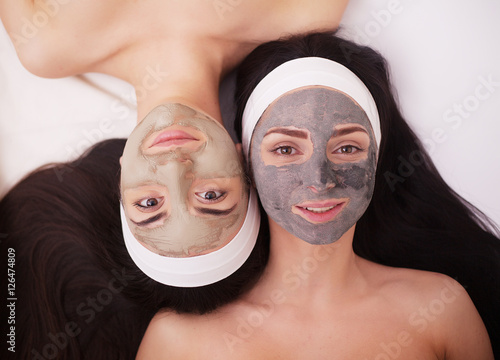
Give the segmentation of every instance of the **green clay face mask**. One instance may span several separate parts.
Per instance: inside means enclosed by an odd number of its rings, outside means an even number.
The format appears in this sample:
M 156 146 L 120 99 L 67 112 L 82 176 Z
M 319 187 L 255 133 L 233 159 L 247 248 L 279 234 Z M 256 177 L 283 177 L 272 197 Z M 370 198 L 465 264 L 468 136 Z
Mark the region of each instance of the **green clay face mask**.
M 134 130 L 127 141 L 121 161 L 121 194 L 128 225 L 135 238 L 148 249 L 163 256 L 176 257 L 194 256 L 209 253 L 227 244 L 237 233 L 244 221 L 247 208 L 248 196 L 241 165 L 235 145 L 225 129 L 213 119 L 187 106 L 171 103 L 155 107 Z
M 291 234 L 311 244 L 329 244 L 335 242 L 358 221 L 368 206 L 373 193 L 377 156 L 377 148 L 370 122 L 365 113 L 352 99 L 341 92 L 326 87 L 310 86 L 285 93 L 271 104 L 260 118 L 252 137 L 250 149 L 250 159 L 252 172 L 262 205 L 270 218 Z

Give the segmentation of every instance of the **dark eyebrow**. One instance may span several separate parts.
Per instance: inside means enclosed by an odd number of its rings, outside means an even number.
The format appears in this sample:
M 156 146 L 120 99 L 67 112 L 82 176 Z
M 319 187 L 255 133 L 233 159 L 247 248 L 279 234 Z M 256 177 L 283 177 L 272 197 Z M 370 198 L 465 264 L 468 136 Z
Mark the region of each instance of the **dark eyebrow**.
M 139 222 L 133 221 L 135 220 L 130 219 L 135 225 L 143 227 L 159 220 L 165 217 L 166 217 L 167 213 L 166 212 L 162 212 L 162 213 L 157 214 L 145 220 Z
M 235 204 L 230 208 L 225 210 L 221 210 L 208 208 L 199 207 L 195 207 L 195 210 L 201 214 L 214 215 L 219 216 L 223 216 L 228 215 L 236 208 L 237 204 Z
M 333 137 L 334 136 L 341 136 L 349 134 L 355 132 L 360 131 L 365 133 L 368 135 L 369 135 L 365 128 L 360 126 L 350 126 L 348 127 L 347 127 L 339 129 L 334 129 Z
M 273 133 L 278 133 L 286 135 L 303 139 L 307 139 L 308 135 L 305 131 L 301 130 L 297 130 L 282 128 L 275 128 L 277 129 L 272 129 L 267 132 L 265 136 L 266 136 Z

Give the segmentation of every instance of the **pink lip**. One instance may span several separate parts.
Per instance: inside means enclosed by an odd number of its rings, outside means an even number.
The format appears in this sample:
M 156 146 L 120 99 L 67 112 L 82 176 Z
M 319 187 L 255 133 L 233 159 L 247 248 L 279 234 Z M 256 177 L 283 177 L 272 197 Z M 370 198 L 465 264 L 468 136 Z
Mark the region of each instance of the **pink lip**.
M 332 220 L 340 213 L 347 203 L 349 199 L 341 199 L 337 200 L 329 200 L 318 202 L 304 202 L 293 206 L 292 211 L 306 220 L 312 223 L 324 223 L 328 222 Z M 334 207 L 329 210 L 323 212 L 317 213 L 305 208 L 326 208 L 328 207 Z
M 181 145 L 191 141 L 196 141 L 200 140 L 186 132 L 179 130 L 168 130 L 161 133 L 157 136 L 153 142 L 150 147 L 159 146 L 166 147 L 174 145 Z

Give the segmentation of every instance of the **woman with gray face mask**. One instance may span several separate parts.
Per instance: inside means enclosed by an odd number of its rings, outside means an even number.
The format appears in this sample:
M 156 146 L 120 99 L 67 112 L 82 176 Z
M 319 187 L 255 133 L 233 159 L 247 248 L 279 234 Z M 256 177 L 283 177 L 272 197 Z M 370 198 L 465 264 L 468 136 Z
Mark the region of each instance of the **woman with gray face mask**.
M 382 359 L 391 358 L 492 359 L 499 322 L 495 314 L 498 292 L 495 282 L 500 272 L 498 238 L 483 229 L 488 221 L 449 188 L 438 175 L 417 139 L 401 116 L 391 93 L 384 61 L 376 52 L 326 33 L 294 37 L 262 45 L 249 56 L 240 69 L 237 96 L 239 107 L 237 125 L 241 123 L 243 148 L 251 176 L 269 220 L 270 236 L 270 255 L 265 271 L 252 289 L 241 298 L 211 314 L 196 317 L 160 312 L 151 322 L 140 347 L 138 359 L 188 358 L 202 356 L 221 359 L 311 358 Z M 383 174 L 397 170 L 396 155 L 417 157 L 422 164 L 406 182 L 392 192 Z

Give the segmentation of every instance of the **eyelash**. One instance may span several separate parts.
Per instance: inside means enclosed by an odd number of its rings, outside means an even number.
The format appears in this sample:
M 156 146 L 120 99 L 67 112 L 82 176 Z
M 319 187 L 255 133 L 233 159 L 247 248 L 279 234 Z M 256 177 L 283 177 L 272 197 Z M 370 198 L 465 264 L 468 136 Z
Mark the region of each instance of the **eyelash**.
M 347 156 L 356 154 L 356 153 L 365 151 L 361 148 L 357 146 L 351 145 L 342 145 L 334 150 L 332 153 L 335 154 L 347 155 Z M 339 151 L 344 148 L 350 148 L 356 150 L 353 152 L 352 150 L 350 153 L 346 152 L 339 152 Z
M 281 145 L 269 151 L 279 156 L 286 156 L 297 155 L 298 150 L 293 147 L 294 146 L 286 145 Z M 349 148 L 354 150 L 355 151 L 347 152 L 341 152 L 338 154 L 347 155 L 352 155 L 365 150 L 357 146 L 351 145 L 343 145 L 338 148 L 331 153 L 339 153 L 337 152 L 344 148 Z M 288 154 L 283 154 L 278 152 L 278 150 L 285 148 L 291 148 L 293 153 L 294 150 L 295 152 L 296 153 Z
M 299 151 L 299 150 L 290 145 L 280 145 L 274 148 L 275 149 L 270 150 L 270 152 L 279 156 L 287 156 L 298 155 Z M 279 150 L 285 148 L 291 148 L 293 153 L 294 150 L 296 152 L 291 154 L 286 154 L 278 153 L 278 149 Z
M 195 195 L 200 198 L 200 201 L 205 202 L 217 202 L 223 200 L 227 194 L 228 193 L 224 191 L 214 190 L 205 190 L 207 191 L 200 192 L 196 192 Z M 210 192 L 220 193 L 221 194 L 214 199 L 207 199 L 199 195 L 200 194 L 205 194 L 209 192 Z
M 138 201 L 133 204 L 134 206 L 140 209 L 151 209 L 156 207 L 160 205 L 163 198 L 161 197 L 158 198 L 154 197 L 147 197 L 149 198 L 144 198 Z M 152 200 L 150 199 L 153 199 L 157 201 L 157 204 L 156 204 L 152 206 L 145 206 L 140 204 L 144 201 Z

